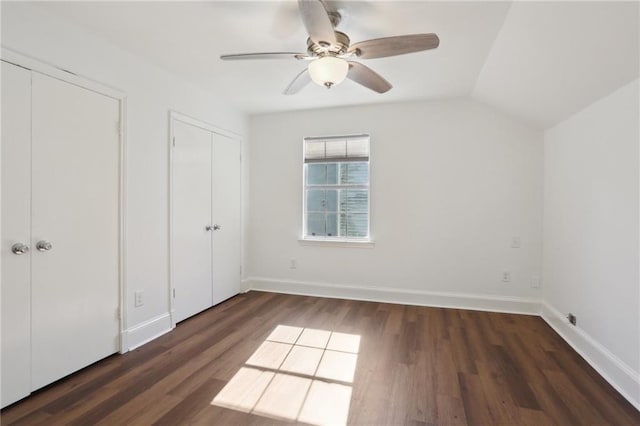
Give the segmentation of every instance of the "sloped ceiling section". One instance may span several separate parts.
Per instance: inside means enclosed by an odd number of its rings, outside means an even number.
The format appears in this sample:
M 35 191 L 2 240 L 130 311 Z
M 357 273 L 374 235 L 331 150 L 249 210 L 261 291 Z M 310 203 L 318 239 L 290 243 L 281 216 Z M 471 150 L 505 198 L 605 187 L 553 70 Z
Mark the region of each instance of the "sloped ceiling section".
M 66 19 L 71 20 L 123 48 L 230 101 L 248 113 L 254 113 L 424 99 L 435 99 L 468 96 L 509 9 L 509 2 L 353 1 L 327 1 L 328 7 L 341 13 L 344 17 L 337 29 L 347 33 L 353 42 L 394 35 L 436 32 L 441 40 L 439 49 L 408 55 L 362 61 L 385 77 L 394 87 L 390 92 L 380 95 L 348 80 L 330 90 L 311 83 L 295 96 L 285 96 L 281 93 L 307 63 L 293 60 L 220 61 L 220 54 L 279 51 L 305 52 L 307 37 L 300 18 L 296 1 L 286 0 L 272 1 L 148 2 L 41 2 L 37 6 Z M 20 6 L 13 4 L 7 11 Z
M 472 97 L 547 128 L 565 119 L 634 79 L 640 75 L 639 2 L 559 2 L 514 2 L 479 75 Z

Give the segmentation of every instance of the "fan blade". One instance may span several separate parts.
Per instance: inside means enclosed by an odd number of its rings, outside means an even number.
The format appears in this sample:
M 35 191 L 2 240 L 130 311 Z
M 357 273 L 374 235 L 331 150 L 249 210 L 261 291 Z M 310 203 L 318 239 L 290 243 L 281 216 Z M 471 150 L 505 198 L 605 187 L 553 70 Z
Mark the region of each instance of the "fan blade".
M 235 54 L 221 55 L 219 59 L 226 60 L 240 60 L 263 59 L 302 59 L 307 57 L 307 55 L 303 53 L 291 52 L 265 52 L 263 53 L 253 53 Z
M 298 0 L 298 4 L 304 25 L 311 40 L 316 43 L 322 45 L 326 43 L 329 45 L 336 44 L 337 42 L 333 26 L 323 3 L 319 0 Z
M 384 93 L 391 89 L 392 85 L 377 73 L 368 67 L 358 62 L 349 61 L 349 71 L 346 77 L 378 93 Z
M 428 34 L 418 34 L 397 36 L 368 40 L 356 43 L 351 46 L 347 52 L 351 53 L 355 52 L 359 59 L 369 59 L 393 56 L 427 50 L 437 48 L 439 44 L 439 39 L 436 34 L 430 33 Z
M 285 39 L 294 35 L 302 25 L 299 10 L 297 4 L 289 0 L 279 0 L 279 4 L 275 13 L 275 17 L 271 26 L 271 34 L 280 39 Z
M 290 95 L 298 93 L 301 89 L 311 82 L 311 78 L 307 68 L 306 68 L 297 75 L 294 79 L 287 87 L 283 93 L 286 95 Z

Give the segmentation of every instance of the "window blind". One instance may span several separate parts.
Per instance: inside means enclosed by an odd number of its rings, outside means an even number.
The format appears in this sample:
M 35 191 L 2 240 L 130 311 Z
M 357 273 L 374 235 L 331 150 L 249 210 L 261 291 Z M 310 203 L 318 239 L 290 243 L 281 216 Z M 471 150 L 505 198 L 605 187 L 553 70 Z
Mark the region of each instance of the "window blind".
M 323 138 L 304 138 L 304 163 L 331 162 L 360 162 L 369 160 L 369 135 L 356 135 L 352 136 L 329 137 Z

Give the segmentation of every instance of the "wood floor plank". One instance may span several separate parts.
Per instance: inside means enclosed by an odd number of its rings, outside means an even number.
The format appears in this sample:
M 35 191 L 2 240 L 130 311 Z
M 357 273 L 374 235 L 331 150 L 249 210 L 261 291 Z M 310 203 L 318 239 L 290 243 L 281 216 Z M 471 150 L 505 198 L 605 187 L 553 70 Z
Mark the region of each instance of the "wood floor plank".
M 546 376 L 531 383 L 531 388 L 540 404 L 541 410 L 543 412 L 556 424 L 561 425 L 570 425 L 579 424 L 579 418 L 574 415 L 561 398 L 557 395 L 556 391 L 551 385 L 546 377 Z
M 624 405 L 622 410 L 614 405 L 609 403 L 608 395 L 615 394 L 615 392 L 609 384 L 604 381 L 589 365 L 575 353 L 563 351 L 555 352 L 555 351 L 550 354 L 558 365 L 561 370 L 565 372 L 577 388 L 579 388 L 591 405 L 599 407 L 599 413 L 611 424 L 631 424 L 634 420 L 634 411 L 631 407 Z
M 546 370 L 544 373 L 547 377 L 551 385 L 555 390 L 558 396 L 572 412 L 573 416 L 579 419 L 587 419 L 592 424 L 597 424 L 602 425 L 609 424 L 605 419 L 598 408 L 591 405 L 583 393 L 575 386 L 564 372 L 556 371 L 550 371 Z
M 506 381 L 506 390 L 508 390 L 517 406 L 525 408 L 530 408 L 536 410 L 540 409 L 539 404 L 533 392 L 530 387 L 525 375 L 523 366 L 513 357 L 513 353 L 507 352 L 505 348 L 500 346 L 495 346 L 495 352 L 503 372 L 503 376 Z
M 492 425 L 496 424 L 496 420 L 492 417 L 489 401 L 485 395 L 481 380 L 478 375 L 467 373 L 458 373 L 463 404 L 465 411 L 466 417 L 470 425 Z
M 481 362 L 477 362 L 481 386 L 487 399 L 491 401 L 489 408 L 490 413 L 496 424 L 513 425 L 520 423 L 518 408 L 519 408 L 512 397 L 512 393 L 504 392 L 504 388 L 508 386 L 507 381 L 500 372 L 495 372 L 489 363 Z
M 463 401 L 459 398 L 443 395 L 436 395 L 437 417 L 438 421 L 434 424 L 444 425 L 459 426 L 468 425 L 467 421 Z
M 159 424 L 284 425 L 292 422 L 253 414 L 265 393 L 258 393 L 248 413 L 212 405 L 211 401 L 230 381 L 278 325 L 344 333 L 360 341 L 347 356 L 356 361 L 353 381 L 342 382 L 308 373 L 291 373 L 275 368 L 259 374 L 280 374 L 280 388 L 269 392 L 283 392 L 282 382 L 319 383 L 317 389 L 340 389 L 348 398 L 344 420 L 350 424 L 463 425 L 509 425 L 640 424 L 640 414 L 607 383 L 539 317 L 452 309 L 423 307 L 254 292 L 236 297 L 183 322 L 173 331 L 129 353 L 110 357 L 45 388 L 24 400 L 2 410 L 0 420 L 3 425 L 142 425 Z M 292 395 L 303 401 L 298 414 L 303 411 L 308 394 Z M 314 370 L 308 360 L 304 362 L 306 372 Z M 294 416 L 292 408 L 289 404 L 287 417 Z M 315 411 L 307 406 L 306 413 Z

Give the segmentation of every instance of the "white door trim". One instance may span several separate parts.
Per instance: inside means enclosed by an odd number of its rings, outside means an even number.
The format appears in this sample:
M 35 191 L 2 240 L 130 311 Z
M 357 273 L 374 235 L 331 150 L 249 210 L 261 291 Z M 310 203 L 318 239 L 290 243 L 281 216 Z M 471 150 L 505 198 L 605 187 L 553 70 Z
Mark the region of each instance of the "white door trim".
M 169 308 L 172 329 L 176 327 L 175 314 L 175 307 L 173 294 L 174 290 L 174 268 L 173 264 L 174 258 L 173 249 L 174 245 L 173 236 L 173 220 L 174 216 L 173 207 L 173 177 L 174 173 L 173 158 L 174 130 L 174 121 L 178 121 L 207 130 L 213 133 L 226 136 L 236 141 L 242 145 L 242 136 L 234 132 L 220 128 L 214 125 L 198 119 L 170 109 L 169 114 L 169 128 L 168 149 L 169 153 L 168 157 L 169 165 L 168 200 L 169 205 L 168 230 L 169 252 L 168 272 L 169 280 L 168 286 Z
M 119 353 L 128 352 L 128 346 L 126 340 L 126 279 L 125 271 L 126 247 L 126 206 L 125 202 L 126 180 L 126 110 L 127 98 L 125 93 L 111 87 L 74 73 L 6 48 L 2 46 L 0 59 L 4 61 L 30 70 L 112 98 L 119 102 L 120 115 L 119 140 L 119 243 L 118 261 L 119 265 L 119 315 Z

